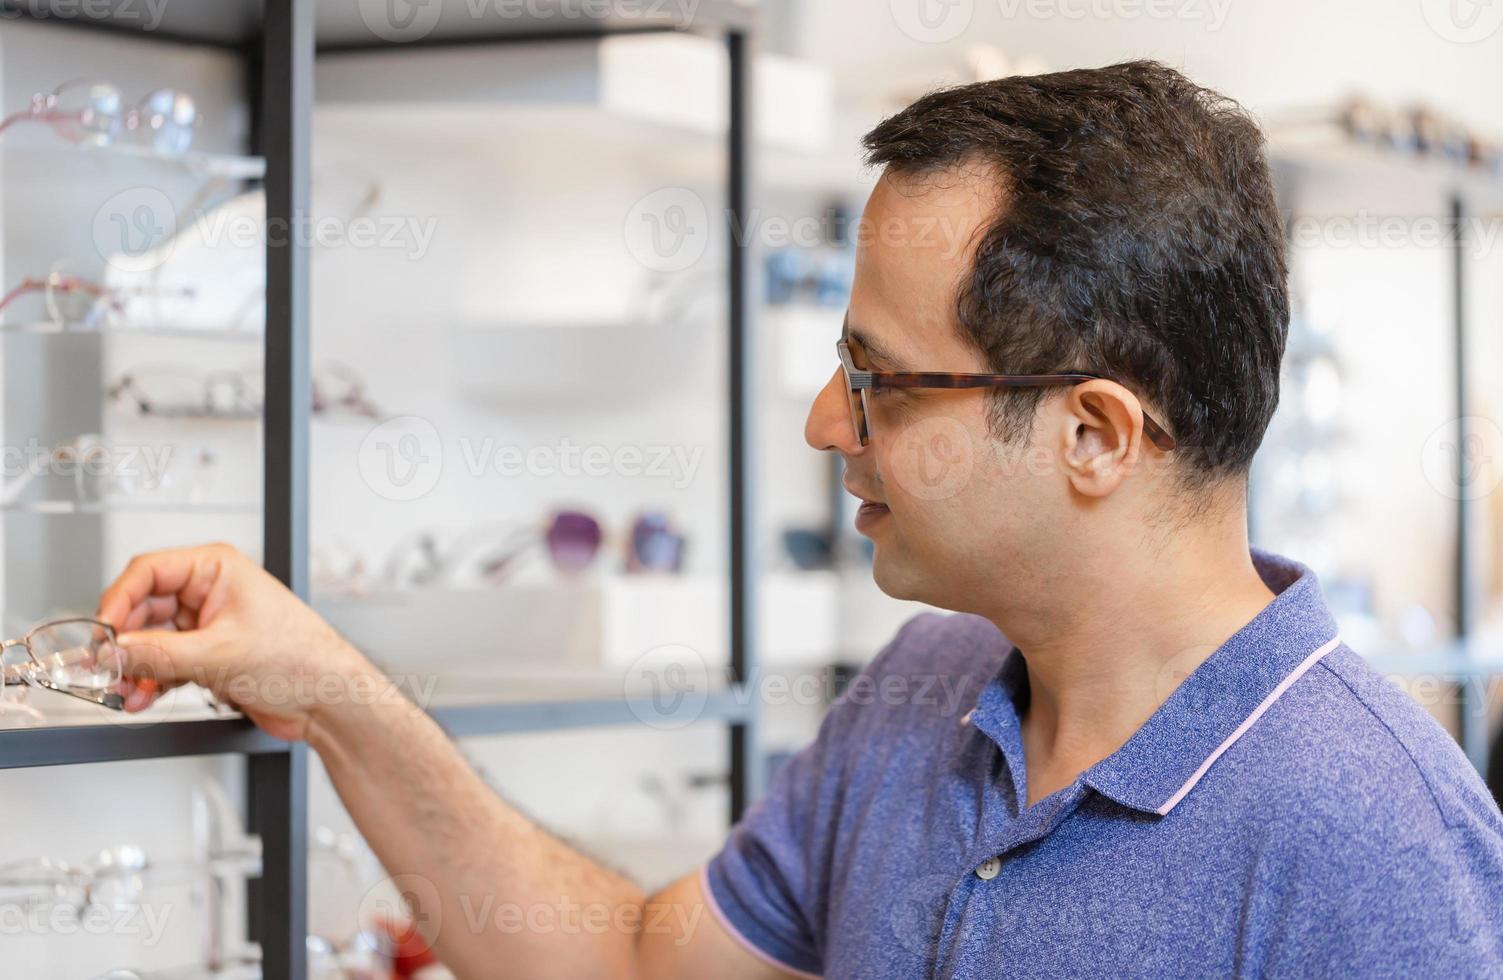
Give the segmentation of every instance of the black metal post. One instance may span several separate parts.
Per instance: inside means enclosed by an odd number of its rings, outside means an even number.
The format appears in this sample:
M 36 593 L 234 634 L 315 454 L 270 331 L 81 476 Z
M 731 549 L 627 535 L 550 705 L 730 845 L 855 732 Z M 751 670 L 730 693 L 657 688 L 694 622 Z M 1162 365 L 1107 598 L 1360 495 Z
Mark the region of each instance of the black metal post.
M 307 598 L 309 421 L 311 410 L 309 363 L 309 269 L 307 253 L 295 231 L 309 213 L 314 52 L 314 0 L 266 0 L 261 66 L 262 98 L 259 128 L 262 152 L 267 162 L 265 185 L 267 232 L 266 277 L 263 560 L 266 568 L 298 595 Z M 306 976 L 307 892 L 307 749 L 299 744 L 282 753 L 248 759 L 248 824 L 264 841 L 264 874 L 250 885 L 249 934 L 262 948 L 265 975 L 283 980 L 302 980 Z
M 754 522 L 751 515 L 751 455 L 755 446 L 752 425 L 750 380 L 755 360 L 754 338 L 750 326 L 748 286 L 751 274 L 752 243 L 747 233 L 750 142 L 750 37 L 745 31 L 731 30 L 726 36 L 729 59 L 729 114 L 728 119 L 726 209 L 729 229 L 728 252 L 729 403 L 730 585 L 730 659 L 732 684 L 738 686 L 755 682 L 751 666 L 754 660 L 756 630 Z M 730 818 L 738 821 L 759 790 L 756 744 L 756 699 L 753 691 L 743 720 L 730 726 Z
M 1465 284 L 1464 254 L 1465 246 L 1464 210 L 1461 198 L 1457 196 L 1451 199 L 1452 243 L 1451 251 L 1455 390 L 1457 488 L 1455 563 L 1455 606 L 1458 638 L 1464 641 L 1473 633 L 1475 610 L 1469 536 L 1471 521 L 1471 510 L 1468 495 L 1471 463 L 1466 452 L 1468 400 L 1466 375 Z
M 1458 644 L 1467 656 L 1471 655 L 1470 640 L 1475 631 L 1477 612 L 1477 581 L 1473 565 L 1471 480 L 1476 476 L 1470 471 L 1475 462 L 1468 450 L 1469 406 L 1466 359 L 1468 344 L 1466 324 L 1466 230 L 1464 201 L 1458 193 L 1451 198 L 1450 215 L 1452 226 L 1452 293 L 1456 427 L 1454 435 L 1456 448 L 1456 480 L 1455 601 Z M 1461 681 L 1457 699 L 1459 715 L 1458 724 L 1462 749 L 1480 770 L 1485 769 L 1488 750 L 1487 697 L 1475 698 L 1479 675 L 1469 671 Z

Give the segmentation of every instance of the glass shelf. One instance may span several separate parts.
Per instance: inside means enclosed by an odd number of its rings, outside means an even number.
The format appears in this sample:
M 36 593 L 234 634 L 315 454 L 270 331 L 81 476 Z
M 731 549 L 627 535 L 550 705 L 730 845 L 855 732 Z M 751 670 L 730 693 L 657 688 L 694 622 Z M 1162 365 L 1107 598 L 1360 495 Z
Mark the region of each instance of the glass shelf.
M 43 515 L 130 513 L 150 513 L 173 514 L 181 513 L 226 514 L 260 514 L 262 509 L 260 503 L 228 502 L 153 501 L 124 500 L 103 502 L 98 501 L 45 500 L 41 501 L 17 502 L 0 506 L 0 510 Z
M 217 328 L 170 327 L 110 327 L 96 328 L 42 321 L 14 324 L 0 323 L 0 334 L 135 337 L 180 340 L 188 339 L 221 342 L 252 342 L 258 344 L 264 343 L 264 336 L 260 331 Z
M 78 146 L 66 142 L 58 141 L 49 143 L 34 142 L 27 144 L 14 143 L 0 147 L 0 153 L 8 160 L 13 157 L 19 163 L 27 158 L 46 157 L 60 165 L 51 168 L 54 172 L 74 161 L 81 166 L 104 165 L 144 165 L 162 168 L 197 178 L 239 181 L 259 180 L 265 177 L 266 161 L 261 157 L 232 154 L 191 151 L 178 155 L 164 155 L 143 147 L 126 144 L 114 144 L 102 147 Z

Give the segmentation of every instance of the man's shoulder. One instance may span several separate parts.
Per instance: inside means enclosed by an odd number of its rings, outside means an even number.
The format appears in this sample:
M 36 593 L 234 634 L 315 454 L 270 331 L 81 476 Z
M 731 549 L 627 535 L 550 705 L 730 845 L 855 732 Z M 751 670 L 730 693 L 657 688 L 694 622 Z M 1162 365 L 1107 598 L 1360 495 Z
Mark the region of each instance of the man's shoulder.
M 1243 770 L 1247 791 L 1270 803 L 1304 828 L 1347 839 L 1343 848 L 1365 850 L 1369 847 L 1391 855 L 1453 833 L 1476 841 L 1503 870 L 1503 817 L 1482 780 L 1454 740 L 1420 703 L 1345 645 L 1340 645 L 1280 697 L 1267 716 L 1248 733 L 1247 753 L 1226 762 Z

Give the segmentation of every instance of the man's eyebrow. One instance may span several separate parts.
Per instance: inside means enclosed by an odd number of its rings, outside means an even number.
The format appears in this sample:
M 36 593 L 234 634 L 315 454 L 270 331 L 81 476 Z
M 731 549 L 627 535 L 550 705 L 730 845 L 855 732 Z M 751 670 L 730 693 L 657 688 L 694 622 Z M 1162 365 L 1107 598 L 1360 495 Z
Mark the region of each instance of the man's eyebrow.
M 891 371 L 905 371 L 902 361 L 887 348 L 873 338 L 859 326 L 851 326 L 848 317 L 843 326 L 843 333 L 847 339 L 852 341 L 863 353 L 869 365 L 878 365 L 883 369 Z

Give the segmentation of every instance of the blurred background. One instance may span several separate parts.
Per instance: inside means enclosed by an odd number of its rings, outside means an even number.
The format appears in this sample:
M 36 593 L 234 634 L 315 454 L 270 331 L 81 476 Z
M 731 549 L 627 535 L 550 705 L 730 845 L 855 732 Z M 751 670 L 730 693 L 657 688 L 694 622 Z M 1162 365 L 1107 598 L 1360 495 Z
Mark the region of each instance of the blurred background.
M 52 616 L 93 612 L 100 589 L 140 550 L 226 539 L 269 564 L 444 724 L 497 790 L 570 842 L 655 888 L 697 867 L 787 756 L 809 741 L 839 690 L 918 607 L 879 594 L 835 462 L 805 447 L 807 404 L 830 376 L 867 191 L 858 140 L 876 122 L 935 86 L 1153 57 L 1240 101 L 1264 125 L 1288 230 L 1294 305 L 1281 406 L 1252 477 L 1253 540 L 1315 567 L 1350 644 L 1428 708 L 1485 772 L 1503 701 L 1503 241 L 1503 6 L 1470 0 L 764 0 L 401 0 L 347 3 L 34 0 L 0 5 L 0 392 L 5 457 L 0 612 L 8 638 Z M 257 903 L 287 891 L 306 906 L 313 976 L 382 976 L 424 970 L 416 956 L 392 967 L 379 923 L 403 909 L 317 765 L 248 750 L 243 726 L 190 687 L 130 723 L 49 691 L 10 687 L 0 705 L 0 797 L 17 833 L 0 846 L 0 907 L 0 958 L 24 976 L 254 976 L 285 949 L 255 925 Z M 308 78 L 273 57 L 311 43 L 288 24 L 311 29 L 319 49 Z M 259 855 L 273 809 L 295 830 Z M 303 836 L 311 884 L 288 875 Z

